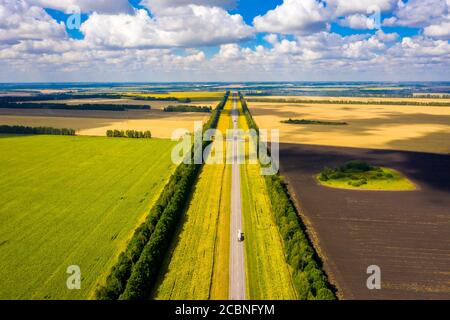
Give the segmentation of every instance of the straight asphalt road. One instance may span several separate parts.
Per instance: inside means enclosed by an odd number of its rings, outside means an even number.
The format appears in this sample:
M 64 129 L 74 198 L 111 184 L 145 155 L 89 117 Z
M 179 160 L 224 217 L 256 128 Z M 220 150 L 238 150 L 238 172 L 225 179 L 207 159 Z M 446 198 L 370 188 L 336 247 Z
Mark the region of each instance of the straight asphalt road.
M 232 138 L 232 178 L 231 211 L 231 221 L 230 228 L 231 232 L 230 245 L 230 261 L 229 296 L 230 300 L 246 300 L 246 281 L 245 272 L 244 249 L 244 242 L 238 241 L 238 233 L 240 229 L 243 233 L 241 193 L 241 187 L 240 164 L 238 160 L 238 149 L 239 145 L 238 140 L 240 138 L 235 131 Z M 233 110 L 231 111 L 233 126 L 234 130 L 238 129 L 238 121 L 239 111 L 237 108 L 237 98 L 235 94 L 233 94 Z

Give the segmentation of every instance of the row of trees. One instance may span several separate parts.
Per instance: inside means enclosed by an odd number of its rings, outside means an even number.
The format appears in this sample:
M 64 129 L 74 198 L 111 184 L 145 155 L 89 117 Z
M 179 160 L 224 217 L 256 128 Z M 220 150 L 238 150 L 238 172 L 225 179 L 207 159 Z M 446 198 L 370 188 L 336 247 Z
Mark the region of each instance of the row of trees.
M 104 286 L 98 289 L 96 295 L 97 299 L 106 300 L 139 300 L 148 299 L 156 280 L 165 256 L 175 233 L 178 224 L 184 212 L 187 202 L 202 165 L 190 164 L 181 164 L 176 170 L 157 201 L 151 210 L 147 219 L 135 232 L 125 251 L 120 255 L 117 263 L 113 268 Z M 224 107 L 229 94 L 228 92 L 223 100 L 214 111 L 210 119 L 204 128 L 206 130 L 217 126 L 219 116 Z M 202 146 L 203 150 L 209 143 L 205 142 Z
M 288 103 L 311 104 L 322 104 L 357 105 L 380 105 L 417 106 L 439 106 L 446 107 L 450 106 L 450 102 L 432 102 L 410 101 L 392 101 L 394 100 L 386 101 L 379 101 L 363 100 L 359 101 L 353 100 L 322 100 L 284 99 L 269 99 L 253 98 L 248 101 L 255 102 L 278 103 Z
M 136 138 L 134 139 L 140 138 L 151 139 L 152 135 L 150 131 L 145 131 L 125 130 L 127 131 L 121 130 L 108 130 L 106 134 L 108 136 L 106 137 L 123 138 Z
M 58 135 L 75 136 L 76 134 L 75 130 L 73 129 L 64 128 L 40 127 L 15 126 L 2 125 L 0 127 L 0 133 L 7 134 L 16 134 L 39 135 Z
M 164 112 L 195 112 L 206 113 L 210 113 L 212 112 L 212 108 L 208 106 L 204 106 L 186 105 L 176 105 L 174 106 L 169 106 L 165 108 L 164 107 Z
M 191 103 L 192 99 L 188 98 L 164 97 L 160 97 L 150 96 L 151 93 L 144 93 L 147 95 L 139 95 L 107 93 L 90 94 L 76 93 L 55 93 L 53 94 L 41 94 L 26 96 L 8 96 L 0 97 L 0 105 L 10 103 L 23 103 L 27 102 L 50 101 L 66 100 L 81 99 L 107 99 L 112 100 L 127 99 L 143 101 L 172 101 L 182 103 Z M 211 99 L 206 98 L 204 100 L 210 100 Z M 214 99 L 211 98 L 212 101 L 217 99 Z
M 35 101 L 67 100 L 78 99 L 121 99 L 122 97 L 116 94 L 106 94 L 108 93 L 100 94 L 85 94 L 63 93 L 55 93 L 51 94 L 41 94 L 26 96 L 8 96 L 0 97 L 0 103 L 28 102 Z
M 307 236 L 305 231 L 305 227 L 300 219 L 283 179 L 277 174 L 272 176 L 265 176 L 266 185 L 277 225 L 284 242 L 285 256 L 288 263 L 292 268 L 293 272 L 293 281 L 297 291 L 298 295 L 301 300 L 333 300 L 336 298 L 327 279 L 318 262 L 319 260 L 312 245 Z M 240 94 L 242 105 L 249 127 L 258 131 L 259 130 L 252 116 L 242 95 Z
M 21 109 L 45 109 L 68 110 L 81 110 L 85 111 L 89 110 L 98 111 L 115 111 L 138 110 L 151 110 L 151 105 L 127 105 L 105 104 L 86 104 L 72 105 L 56 103 L 28 103 L 24 102 L 18 103 L 8 102 L 0 102 L 0 108 Z

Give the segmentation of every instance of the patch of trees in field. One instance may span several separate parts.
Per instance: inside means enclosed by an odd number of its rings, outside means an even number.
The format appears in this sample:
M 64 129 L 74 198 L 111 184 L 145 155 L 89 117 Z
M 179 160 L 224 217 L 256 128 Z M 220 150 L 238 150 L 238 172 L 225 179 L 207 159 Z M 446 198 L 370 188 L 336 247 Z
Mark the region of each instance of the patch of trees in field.
M 0 108 L 19 109 L 46 109 L 65 110 L 102 111 L 116 111 L 139 110 L 151 110 L 151 105 L 127 105 L 105 104 L 85 104 L 73 105 L 54 103 L 31 103 L 21 102 L 19 103 L 0 103 Z
M 302 119 L 291 119 L 291 118 L 288 120 L 281 121 L 281 123 L 289 124 L 306 125 L 347 125 L 349 124 L 345 122 L 327 121 L 310 120 Z
M 436 94 L 430 93 L 432 94 L 419 94 L 412 96 L 415 98 L 433 99 L 450 99 L 450 95 L 448 94 Z
M 207 113 L 211 113 L 212 111 L 212 107 L 208 106 L 204 106 L 186 105 L 176 105 L 172 106 L 172 105 L 165 108 L 164 107 L 164 112 L 192 112 Z
M 293 281 L 300 300 L 332 300 L 336 299 L 327 278 L 320 265 L 318 257 L 311 243 L 306 234 L 306 229 L 301 220 L 297 212 L 283 179 L 278 175 L 264 176 L 277 226 L 283 239 L 286 261 L 292 267 L 293 273 Z M 244 97 L 240 94 L 242 105 L 248 124 L 251 129 L 259 130 L 248 108 Z
M 345 165 L 337 168 L 330 168 L 326 167 L 319 175 L 319 181 L 326 182 L 331 180 L 338 181 L 347 181 L 348 179 L 347 185 L 354 187 L 360 187 L 366 184 L 371 181 L 378 181 L 383 180 L 387 181 L 391 180 L 395 178 L 392 173 L 388 172 L 384 172 L 381 167 L 371 166 L 367 162 L 359 160 L 348 161 Z
M 108 130 L 106 134 L 108 136 L 106 137 L 121 138 L 130 138 L 139 139 L 137 138 L 144 139 L 151 139 L 152 137 L 151 131 L 146 131 L 126 130 L 127 131 L 121 130 Z
M 102 300 L 142 300 L 149 299 L 168 249 L 173 239 L 178 224 L 183 214 L 190 195 L 201 168 L 201 165 L 183 163 L 178 167 L 150 212 L 146 220 L 135 232 L 125 251 L 120 255 L 117 263 L 113 268 L 107 279 L 106 284 L 98 289 L 96 293 L 96 298 Z M 213 112 L 209 121 L 204 125 L 204 130 L 216 127 L 221 113 L 229 96 L 228 91 L 223 100 Z M 204 142 L 201 148 L 205 148 L 211 142 Z M 190 150 L 193 155 L 195 150 Z
M 350 105 L 384 105 L 407 106 L 431 106 L 450 107 L 450 102 L 432 102 L 410 101 L 377 101 L 363 100 L 359 101 L 353 100 L 321 100 L 289 99 L 270 99 L 252 98 L 247 101 L 254 102 L 279 103 L 314 104 L 327 104 Z
M 75 136 L 76 134 L 75 129 L 64 128 L 40 127 L 16 126 L 0 125 L 0 133 L 5 134 L 15 134 L 38 135 L 56 135 Z

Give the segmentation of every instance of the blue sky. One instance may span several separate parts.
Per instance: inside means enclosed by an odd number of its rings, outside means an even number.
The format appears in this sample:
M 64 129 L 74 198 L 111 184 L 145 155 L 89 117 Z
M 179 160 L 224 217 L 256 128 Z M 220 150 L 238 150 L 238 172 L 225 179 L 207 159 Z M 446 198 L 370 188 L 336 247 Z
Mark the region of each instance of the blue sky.
M 450 0 L 263 0 L 109 0 L 101 1 L 77 0 L 0 0 L 0 6 L 7 17 L 0 27 L 0 65 L 4 71 L 0 76 L 0 81 L 29 79 L 39 81 L 95 81 L 118 80 L 135 81 L 180 80 L 184 81 L 313 80 L 448 80 L 450 53 Z M 74 29 L 68 27 L 68 21 L 73 18 L 74 8 L 81 13 L 79 26 Z

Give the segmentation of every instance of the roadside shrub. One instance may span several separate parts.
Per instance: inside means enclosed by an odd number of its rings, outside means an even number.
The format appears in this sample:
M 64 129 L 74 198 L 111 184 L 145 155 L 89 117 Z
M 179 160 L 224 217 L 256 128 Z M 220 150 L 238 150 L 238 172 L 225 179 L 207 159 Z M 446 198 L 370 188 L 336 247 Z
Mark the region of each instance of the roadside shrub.
M 309 292 L 311 291 L 310 285 L 307 277 L 305 273 L 303 272 L 297 272 L 294 276 L 293 280 L 294 284 L 297 289 L 299 300 L 307 300 Z
M 316 299 L 319 300 L 334 300 L 336 299 L 335 296 L 332 291 L 326 288 L 322 288 L 318 291 Z

